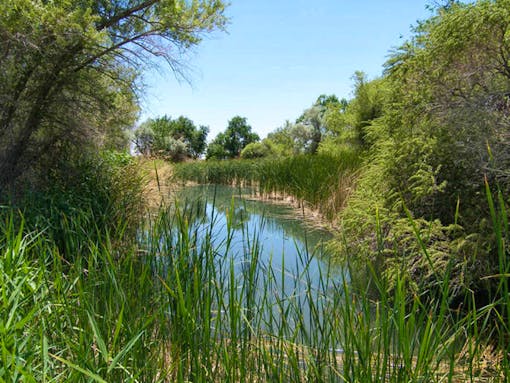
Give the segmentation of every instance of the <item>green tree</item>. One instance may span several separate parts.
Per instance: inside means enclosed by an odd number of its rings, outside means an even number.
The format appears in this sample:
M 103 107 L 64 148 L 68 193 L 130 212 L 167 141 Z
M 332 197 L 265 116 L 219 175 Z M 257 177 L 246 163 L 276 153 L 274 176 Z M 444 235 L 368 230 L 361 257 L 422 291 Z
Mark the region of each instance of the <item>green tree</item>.
M 307 136 L 308 136 L 305 143 L 304 141 L 305 151 L 310 154 L 316 154 L 320 144 L 326 131 L 326 127 L 324 117 L 327 110 L 333 106 L 341 107 L 338 98 L 334 95 L 320 95 L 312 106 L 304 111 L 300 117 L 296 121 L 296 125 L 294 128 L 295 136 L 302 139 Z
M 225 149 L 231 158 L 240 156 L 241 150 L 249 144 L 260 140 L 259 136 L 253 132 L 251 126 L 247 124 L 247 119 L 239 116 L 234 116 L 228 123 L 227 128 L 225 132 Z
M 220 160 L 229 158 L 229 154 L 225 148 L 225 137 L 223 133 L 219 133 L 216 137 L 207 147 L 206 155 L 206 159 L 213 159 Z
M 150 156 L 153 150 L 155 139 L 155 133 L 150 125 L 146 122 L 144 122 L 135 130 L 134 135 L 134 140 L 133 142 L 137 151 L 142 155 L 146 156 Z
M 207 158 L 235 158 L 239 157 L 242 150 L 244 148 L 249 144 L 260 140 L 259 136 L 253 132 L 251 127 L 247 122 L 247 118 L 236 116 L 229 121 L 225 132 L 219 134 L 211 144 L 212 144 L 211 150 L 208 149 Z
M 180 72 L 179 53 L 199 43 L 203 34 L 224 27 L 224 4 L 219 0 L 186 1 L 182 0 L 111 0 L 62 1 L 5 0 L 0 3 L 0 107 L 0 186 L 10 184 L 32 165 L 48 160 L 58 161 L 65 147 L 119 145 L 118 141 L 109 139 L 132 124 L 136 115 L 136 91 L 138 87 L 138 75 L 153 57 L 163 58 L 176 72 Z
M 356 131 L 353 125 L 350 121 L 350 117 L 347 111 L 350 103 L 344 98 L 337 103 L 330 103 L 327 107 L 323 117 L 323 123 L 325 127 L 325 133 L 319 145 L 319 152 L 324 153 L 335 154 L 342 150 L 357 150 L 359 145 L 358 136 Z
M 353 75 L 354 85 L 354 98 L 348 105 L 345 112 L 346 124 L 353 128 L 361 146 L 367 149 L 370 145 L 370 130 L 375 121 L 384 114 L 387 98 L 387 91 L 386 84 L 384 79 L 377 79 L 369 81 L 365 73 L 358 71 Z
M 290 121 L 286 121 L 284 125 L 278 128 L 274 131 L 268 134 L 267 138 L 265 140 L 270 142 L 271 147 L 272 147 L 276 154 L 283 156 L 288 156 L 299 153 L 301 149 L 296 147 L 295 137 L 292 131 L 293 125 Z
M 240 157 L 244 159 L 250 159 L 267 157 L 275 153 L 274 152 L 270 141 L 266 140 L 261 141 L 263 142 L 254 142 L 247 145 L 240 153 Z
M 170 134 L 176 139 L 182 140 L 188 147 L 188 153 L 191 158 L 198 158 L 204 153 L 207 146 L 207 137 L 209 130 L 209 128 L 205 126 L 196 127 L 193 122 L 188 118 L 181 116 L 171 122 L 171 130 Z
M 204 153 L 206 147 L 206 143 L 208 128 L 204 126 L 196 127 L 191 119 L 181 116 L 174 120 L 167 115 L 154 119 L 149 119 L 140 125 L 135 131 L 134 136 L 134 143 L 138 152 L 147 156 L 156 156 L 165 157 L 177 161 L 187 158 L 197 158 Z

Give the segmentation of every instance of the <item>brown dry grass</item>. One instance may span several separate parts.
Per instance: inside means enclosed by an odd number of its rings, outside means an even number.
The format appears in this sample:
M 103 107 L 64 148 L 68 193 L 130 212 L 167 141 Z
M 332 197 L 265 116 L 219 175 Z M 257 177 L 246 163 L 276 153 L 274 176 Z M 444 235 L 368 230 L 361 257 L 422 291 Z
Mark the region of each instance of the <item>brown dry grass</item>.
M 284 381 L 296 381 L 304 383 L 310 381 L 309 371 L 305 371 L 305 366 L 313 366 L 319 359 L 325 368 L 326 364 L 336 376 L 348 380 L 343 369 L 345 355 L 341 352 L 330 352 L 325 355 L 318 350 L 281 339 L 254 339 L 245 346 L 249 355 L 245 361 L 245 379 L 251 382 L 267 382 L 269 377 L 277 370 Z M 504 375 L 500 367 L 502 355 L 491 346 L 479 347 L 475 358 L 469 358 L 470 347 L 468 342 L 457 356 L 452 371 L 450 371 L 450 363 L 445 361 L 438 364 L 431 382 L 472 383 L 498 383 L 504 381 Z M 228 377 L 244 375 L 236 368 L 227 370 L 219 358 L 213 365 L 211 382 L 220 382 L 228 380 Z M 223 339 L 218 345 L 217 351 L 222 350 L 218 355 L 227 352 L 241 354 L 241 347 L 232 345 L 228 339 Z M 167 366 L 166 370 L 169 375 L 176 378 L 172 372 L 177 370 L 176 366 L 172 364 L 173 357 L 167 353 L 166 358 Z M 300 366 L 302 377 L 296 380 L 295 371 L 296 363 Z M 380 380 L 386 382 L 394 381 L 394 377 L 388 376 L 387 380 Z M 376 356 L 372 364 L 377 365 Z M 392 358 L 388 358 L 388 363 L 392 364 Z M 417 381 L 421 381 L 420 377 L 416 377 Z
M 172 201 L 172 197 L 177 187 L 171 180 L 173 171 L 173 167 L 171 163 L 161 160 L 142 159 L 140 165 L 146 180 L 144 191 L 144 195 L 148 209 L 156 209 L 162 206 L 167 206 Z

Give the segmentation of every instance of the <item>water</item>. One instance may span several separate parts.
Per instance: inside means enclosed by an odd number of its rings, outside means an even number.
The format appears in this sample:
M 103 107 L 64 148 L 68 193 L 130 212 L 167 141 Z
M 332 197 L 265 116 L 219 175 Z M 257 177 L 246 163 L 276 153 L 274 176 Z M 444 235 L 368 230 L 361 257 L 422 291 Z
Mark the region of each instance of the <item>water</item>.
M 290 296 L 311 286 L 316 287 L 333 273 L 338 273 L 330 263 L 331 257 L 327 252 L 325 244 L 332 238 L 332 234 L 326 230 L 313 227 L 304 220 L 300 212 L 289 206 L 251 199 L 253 190 L 249 188 L 237 188 L 219 185 L 201 186 L 184 188 L 178 196 L 181 205 L 190 207 L 195 210 L 191 216 L 195 218 L 190 226 L 199 237 L 209 235 L 219 257 L 229 257 L 234 260 L 234 267 L 237 275 L 242 277 L 255 262 L 258 270 L 257 281 L 258 285 L 266 285 L 270 272 L 273 280 L 272 288 L 275 294 L 282 296 Z
M 199 285 L 199 298 L 210 303 L 210 312 L 220 319 L 221 329 L 212 329 L 229 337 L 237 317 L 244 317 L 241 331 L 261 331 L 265 334 L 277 333 L 283 337 L 294 341 L 321 332 L 314 328 L 321 325 L 330 305 L 332 297 L 337 293 L 343 273 L 330 262 L 331 258 L 325 247 L 326 242 L 333 237 L 331 233 L 307 225 L 300 213 L 290 207 L 250 199 L 251 190 L 219 186 L 196 186 L 184 188 L 177 197 L 176 207 L 181 218 L 175 220 L 161 235 L 157 253 L 162 255 L 155 259 L 160 273 L 172 285 L 172 274 L 179 270 L 181 285 L 185 280 L 192 284 L 183 287 L 184 292 L 194 288 L 195 279 Z M 170 254 L 185 254 L 176 259 Z M 182 279 L 186 275 L 194 275 L 191 279 Z M 231 310 L 239 310 L 235 315 Z M 175 225 L 181 225 L 177 231 Z M 299 335 L 294 331 L 299 328 Z
M 236 270 L 242 270 L 243 265 L 250 262 L 256 244 L 258 252 L 258 262 L 263 268 L 271 264 L 272 268 L 280 272 L 285 271 L 288 278 L 295 278 L 306 266 L 310 274 L 316 275 L 330 262 L 324 246 L 333 236 L 326 230 L 315 228 L 305 222 L 301 213 L 288 206 L 269 203 L 252 199 L 252 188 L 237 188 L 219 185 L 185 187 L 178 195 L 178 200 L 182 208 L 187 210 L 187 216 L 192 217 L 191 230 L 199 236 L 210 235 L 213 243 L 220 253 L 227 250 L 227 232 L 228 236 L 228 255 L 235 259 Z

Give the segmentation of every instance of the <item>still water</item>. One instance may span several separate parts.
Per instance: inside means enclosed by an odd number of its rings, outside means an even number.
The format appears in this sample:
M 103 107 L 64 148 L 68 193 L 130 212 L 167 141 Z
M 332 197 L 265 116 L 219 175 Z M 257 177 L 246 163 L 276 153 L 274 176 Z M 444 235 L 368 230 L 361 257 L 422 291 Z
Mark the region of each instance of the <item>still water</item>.
M 187 210 L 187 216 L 191 216 L 190 229 L 199 239 L 208 236 L 219 258 L 229 257 L 234 260 L 234 268 L 238 276 L 242 274 L 255 263 L 261 275 L 258 279 L 258 284 L 265 284 L 264 275 L 271 274 L 277 285 L 272 287 L 283 294 L 290 294 L 302 285 L 315 286 L 332 273 L 331 258 L 327 253 L 325 244 L 332 238 L 332 234 L 326 230 L 313 227 L 304 219 L 302 213 L 289 206 L 265 202 L 253 199 L 252 188 L 237 188 L 220 185 L 199 185 L 185 188 L 178 193 L 177 199 L 181 209 Z
M 290 207 L 259 201 L 252 198 L 252 190 L 215 185 L 187 187 L 181 190 L 176 197 L 174 216 L 178 217 L 160 236 L 157 261 L 159 271 L 172 286 L 172 275 L 179 271 L 181 284 L 184 273 L 193 276 L 189 281 L 193 284 L 182 289 L 194 290 L 209 307 L 206 311 L 217 318 L 214 330 L 220 333 L 224 330 L 228 337 L 235 326 L 235 319 L 242 316 L 244 325 L 270 333 L 277 332 L 294 340 L 322 333 L 316 327 L 320 327 L 335 295 L 339 292 L 342 281 L 345 275 L 339 267 L 332 264 L 331 257 L 326 250 L 326 243 L 333 235 L 327 231 L 311 227 L 298 211 Z M 184 257 L 174 258 L 170 254 L 184 254 Z M 180 228 L 174 231 L 176 224 Z

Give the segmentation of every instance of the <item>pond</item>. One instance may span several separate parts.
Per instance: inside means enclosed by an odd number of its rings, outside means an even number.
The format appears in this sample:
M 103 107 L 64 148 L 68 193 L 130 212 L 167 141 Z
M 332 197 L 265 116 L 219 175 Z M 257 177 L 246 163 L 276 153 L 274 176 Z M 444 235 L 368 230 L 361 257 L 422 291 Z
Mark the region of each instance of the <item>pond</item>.
M 307 274 L 318 277 L 321 271 L 326 269 L 330 260 L 325 245 L 333 236 L 327 230 L 315 227 L 303 217 L 303 213 L 288 205 L 271 203 L 257 199 L 252 188 L 238 188 L 221 185 L 200 185 L 183 188 L 177 195 L 178 203 L 188 211 L 188 215 L 193 217 L 190 225 L 193 232 L 209 235 L 218 251 L 225 250 L 228 244 L 228 252 L 236 261 L 236 269 L 242 270 L 242 265 L 252 261 L 254 246 L 257 250 L 257 262 L 265 268 L 270 264 L 273 269 L 286 272 L 287 279 L 292 278 L 301 273 L 307 267 Z M 189 215 L 189 209 L 194 211 Z
M 335 352 L 340 349 L 342 307 L 346 283 L 350 281 L 349 274 L 341 266 L 331 261 L 333 257 L 328 252 L 326 243 L 333 237 L 330 232 L 311 226 L 298 210 L 289 206 L 256 200 L 252 189 L 212 186 L 188 186 L 177 192 L 169 211 L 162 209 L 150 222 L 150 226 L 140 233 L 140 240 L 152 265 L 156 284 L 163 292 L 161 304 L 167 308 L 166 313 L 171 324 L 184 327 L 172 332 L 173 341 L 187 343 L 191 339 L 198 342 L 222 341 L 246 343 L 251 338 L 266 345 L 283 340 L 289 345 L 299 344 Z
M 268 331 L 285 328 L 291 333 L 299 326 L 307 334 L 315 324 L 322 322 L 325 307 L 333 294 L 337 293 L 345 275 L 337 266 L 333 266 L 325 245 L 332 237 L 331 232 L 311 226 L 296 209 L 287 205 L 277 204 L 261 201 L 254 198 L 253 189 L 214 185 L 202 186 L 186 187 L 177 193 L 176 203 L 179 217 L 173 225 L 184 225 L 188 238 L 172 239 L 174 245 L 184 241 L 191 243 L 197 254 L 213 254 L 198 261 L 202 270 L 200 280 L 212 281 L 215 289 L 212 308 L 229 323 L 231 319 L 232 301 L 239 307 L 246 322 L 255 322 L 258 329 Z M 183 227 L 176 234 L 182 236 Z M 200 282 L 206 287 L 209 283 Z

